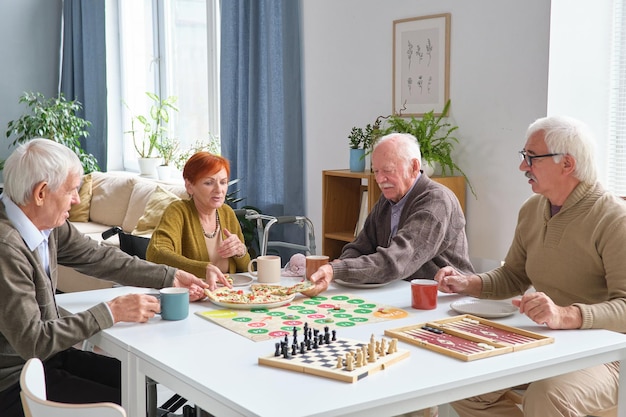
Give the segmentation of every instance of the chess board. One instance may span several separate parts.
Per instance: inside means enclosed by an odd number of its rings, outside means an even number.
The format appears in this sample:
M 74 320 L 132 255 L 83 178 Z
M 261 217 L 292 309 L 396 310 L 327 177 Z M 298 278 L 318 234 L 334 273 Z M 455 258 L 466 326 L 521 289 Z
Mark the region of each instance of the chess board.
M 313 326 L 328 326 L 331 330 L 408 317 L 408 312 L 398 308 L 366 300 L 361 297 L 350 294 L 322 295 L 309 298 L 299 296 L 292 302 L 286 305 L 274 308 L 259 308 L 248 310 L 225 309 L 196 312 L 195 314 L 207 320 L 211 321 L 254 341 L 264 341 L 283 337 L 291 333 L 293 328 L 301 329 L 306 322 Z
M 549 344 L 554 342 L 553 338 L 536 333 L 502 324 L 472 315 L 467 314 L 449 318 L 393 329 L 385 330 L 385 335 L 397 338 L 408 343 L 451 356 L 462 360 L 469 361 Z
M 354 383 L 403 359 L 407 358 L 410 354 L 408 350 L 400 349 L 382 354 L 380 352 L 376 353 L 376 359 L 372 361 L 366 361 L 360 366 L 353 365 L 353 370 L 348 370 L 345 358 L 347 354 L 361 351 L 368 348 L 369 343 L 347 339 L 339 339 L 328 344 L 321 345 L 316 349 L 308 350 L 303 353 L 290 354 L 286 357 L 274 354 L 258 358 L 258 364 L 334 379 L 341 381 Z M 392 346 L 390 340 L 385 339 L 388 346 Z

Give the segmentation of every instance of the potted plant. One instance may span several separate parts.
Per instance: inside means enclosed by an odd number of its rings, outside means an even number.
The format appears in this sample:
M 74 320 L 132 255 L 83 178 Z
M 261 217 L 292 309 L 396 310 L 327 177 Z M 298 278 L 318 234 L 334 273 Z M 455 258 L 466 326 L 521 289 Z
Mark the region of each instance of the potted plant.
M 172 95 L 162 100 L 156 93 L 146 92 L 146 94 L 152 101 L 148 116 L 142 115 L 131 116 L 131 131 L 125 132 L 131 134 L 134 146 L 139 158 L 140 171 L 142 175 L 147 176 L 154 177 L 156 173 L 156 168 L 159 164 L 158 153 L 158 147 L 164 140 L 167 136 L 167 125 L 170 119 L 170 110 L 179 111 L 175 104 L 177 97 Z
M 348 137 L 350 145 L 350 171 L 355 172 L 361 172 L 365 170 L 365 155 L 371 153 L 371 148 L 378 134 L 378 118 L 377 121 L 374 125 L 374 127 L 370 124 L 366 125 L 365 129 L 358 127 L 353 127 Z
M 68 102 L 62 94 L 54 98 L 45 98 L 41 93 L 25 92 L 18 101 L 27 105 L 30 111 L 19 118 L 8 122 L 6 134 L 7 139 L 14 135 L 15 137 L 11 145 L 15 146 L 26 142 L 33 138 L 40 137 L 51 139 L 66 146 L 75 152 L 81 161 L 85 174 L 100 170 L 95 156 L 85 151 L 80 142 L 81 136 L 86 138 L 89 134 L 86 129 L 92 124 L 75 114 L 82 109 L 81 103 L 75 100 Z
M 450 104 L 450 99 L 446 103 L 442 112 L 439 116 L 434 116 L 434 110 L 425 113 L 421 119 L 415 118 L 414 116 L 409 119 L 404 117 L 400 114 L 391 115 L 387 118 L 386 126 L 382 131 L 382 135 L 394 132 L 409 133 L 416 137 L 419 144 L 422 156 L 422 165 L 424 170 L 428 169 L 428 165 L 437 164 L 441 169 L 443 175 L 452 175 L 457 172 L 464 176 L 470 188 L 471 192 L 475 195 L 474 190 L 466 175 L 463 171 L 452 159 L 451 154 L 458 140 L 452 133 L 459 128 L 449 123 L 446 119 L 448 115 Z
M 174 161 L 176 156 L 179 149 L 180 144 L 178 140 L 165 136 L 156 144 L 157 151 L 162 159 L 162 163 L 157 167 L 157 171 L 159 179 L 164 180 L 168 180 L 171 176 L 171 167 Z

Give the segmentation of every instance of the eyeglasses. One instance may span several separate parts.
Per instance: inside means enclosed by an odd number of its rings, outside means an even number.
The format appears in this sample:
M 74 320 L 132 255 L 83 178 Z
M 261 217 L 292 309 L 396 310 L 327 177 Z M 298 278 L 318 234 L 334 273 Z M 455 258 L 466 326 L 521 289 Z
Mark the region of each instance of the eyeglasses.
M 532 160 L 538 158 L 549 157 L 563 155 L 562 153 L 553 153 L 538 155 L 527 155 L 526 150 L 521 150 L 523 151 L 519 151 L 520 158 L 525 161 L 528 166 L 531 167 L 532 165 Z

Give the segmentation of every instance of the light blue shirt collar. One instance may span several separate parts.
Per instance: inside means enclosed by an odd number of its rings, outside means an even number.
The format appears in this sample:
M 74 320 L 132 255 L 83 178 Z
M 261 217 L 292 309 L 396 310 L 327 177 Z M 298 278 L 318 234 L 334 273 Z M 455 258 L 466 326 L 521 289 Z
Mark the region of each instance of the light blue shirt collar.
M 14 202 L 3 193 L 0 196 L 5 207 L 8 218 L 20 234 L 31 251 L 33 250 L 45 240 L 46 242 L 51 232 L 51 229 L 40 231 Z
M 0 198 L 5 207 L 7 217 L 19 233 L 30 250 L 33 251 L 37 250 L 47 273 L 49 270 L 49 254 L 48 241 L 51 229 L 40 231 L 15 203 L 3 193 L 0 196 Z

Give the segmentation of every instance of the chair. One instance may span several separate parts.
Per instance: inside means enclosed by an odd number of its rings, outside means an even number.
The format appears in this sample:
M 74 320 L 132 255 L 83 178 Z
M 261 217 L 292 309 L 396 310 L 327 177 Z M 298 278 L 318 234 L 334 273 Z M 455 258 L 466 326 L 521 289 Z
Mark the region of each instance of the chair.
M 254 210 L 248 209 L 236 209 L 235 213 L 239 218 L 244 217 L 248 220 L 256 221 L 256 225 L 258 237 L 260 253 L 261 256 L 265 256 L 270 248 L 286 248 L 304 252 L 308 255 L 316 255 L 316 250 L 314 228 L 313 223 L 306 216 L 281 216 L 277 217 L 268 215 L 261 214 Z M 281 241 L 269 241 L 269 233 L 273 225 L 294 224 L 303 228 L 306 226 L 307 235 L 305 240 L 308 244 L 299 244 Z
M 525 390 L 521 389 L 513 388 L 506 392 L 503 396 L 512 401 L 516 404 L 521 407 Z M 597 412 L 592 416 L 587 417 L 617 417 L 617 406 L 608 409 Z
M 126 412 L 122 407 L 116 404 L 107 402 L 86 404 L 70 404 L 57 402 L 48 400 L 46 394 L 46 385 L 43 365 L 40 359 L 36 358 L 28 360 L 21 372 L 20 381 L 21 392 L 20 394 L 24 412 L 26 417 L 126 417 Z

